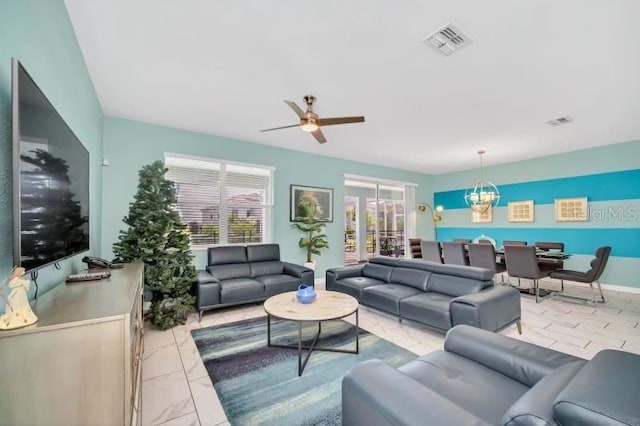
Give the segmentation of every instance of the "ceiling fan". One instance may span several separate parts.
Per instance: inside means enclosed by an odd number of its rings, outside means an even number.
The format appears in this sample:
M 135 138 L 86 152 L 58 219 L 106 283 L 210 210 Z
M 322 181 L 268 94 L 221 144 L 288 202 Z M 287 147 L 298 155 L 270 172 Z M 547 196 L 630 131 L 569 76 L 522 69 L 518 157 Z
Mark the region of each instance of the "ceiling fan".
M 312 106 L 316 98 L 312 95 L 308 95 L 303 98 L 307 106 L 306 111 L 303 111 L 294 101 L 284 101 L 298 116 L 300 120 L 299 124 L 285 126 L 261 130 L 263 132 L 299 126 L 303 130 L 312 134 L 319 143 L 325 143 L 326 139 L 320 129 L 323 126 L 363 122 L 365 121 L 364 116 L 343 117 L 325 118 L 321 118 L 313 112 Z

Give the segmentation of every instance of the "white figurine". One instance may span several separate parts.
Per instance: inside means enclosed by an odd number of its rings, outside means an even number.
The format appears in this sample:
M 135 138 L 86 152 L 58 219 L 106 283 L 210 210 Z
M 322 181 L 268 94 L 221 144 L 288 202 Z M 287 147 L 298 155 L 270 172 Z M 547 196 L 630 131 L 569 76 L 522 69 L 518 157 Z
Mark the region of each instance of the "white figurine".
M 24 278 L 25 269 L 21 267 L 17 267 L 13 269 L 8 284 L 10 291 L 5 307 L 5 311 L 4 315 L 0 316 L 0 329 L 12 329 L 27 326 L 37 322 L 38 319 L 31 309 L 27 296 L 27 292 L 30 286 L 31 281 Z

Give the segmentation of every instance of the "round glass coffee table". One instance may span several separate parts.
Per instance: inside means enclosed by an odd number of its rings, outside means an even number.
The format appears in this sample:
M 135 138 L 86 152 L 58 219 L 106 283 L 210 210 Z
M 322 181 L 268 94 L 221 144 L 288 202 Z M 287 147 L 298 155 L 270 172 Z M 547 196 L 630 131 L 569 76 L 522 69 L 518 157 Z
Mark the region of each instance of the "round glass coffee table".
M 269 347 L 276 347 L 293 348 L 298 350 L 298 375 L 301 376 L 312 352 L 316 350 L 355 354 L 359 354 L 359 344 L 358 301 L 352 296 L 338 292 L 317 290 L 315 301 L 308 304 L 301 304 L 296 297 L 296 291 L 283 293 L 271 297 L 264 302 L 264 309 L 267 314 L 268 335 L 267 342 Z M 321 347 L 315 346 L 321 334 L 321 323 L 324 321 L 344 318 L 355 313 L 354 335 L 355 339 L 355 350 Z M 296 322 L 298 327 L 298 340 L 297 345 L 287 345 L 271 343 L 271 317 Z M 310 345 L 302 345 L 302 328 L 304 324 L 310 322 L 318 322 L 318 329 L 313 341 Z M 302 360 L 303 349 L 307 350 L 306 357 Z

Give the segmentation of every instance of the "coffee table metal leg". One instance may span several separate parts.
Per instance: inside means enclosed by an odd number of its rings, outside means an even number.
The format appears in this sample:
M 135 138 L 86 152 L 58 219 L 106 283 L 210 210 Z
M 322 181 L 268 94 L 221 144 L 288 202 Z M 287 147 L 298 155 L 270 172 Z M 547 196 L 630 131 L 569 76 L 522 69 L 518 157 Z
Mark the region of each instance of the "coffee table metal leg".
M 316 344 L 319 338 L 321 330 L 321 322 L 318 322 L 318 330 L 316 335 L 312 343 L 308 347 L 304 347 L 307 351 L 304 361 L 302 361 L 302 348 L 303 350 L 302 341 L 302 322 L 299 322 L 298 336 L 298 370 L 299 376 L 301 376 L 305 368 L 314 349 L 316 349 Z
M 356 345 L 356 349 L 355 353 L 358 354 L 359 354 L 359 316 L 358 311 L 357 309 L 355 313 L 356 317 L 355 331 Z
M 274 343 L 271 342 L 271 316 L 267 315 L 267 342 L 269 347 L 294 348 L 298 350 L 298 376 L 301 376 L 308 362 L 311 355 L 314 350 L 354 354 L 359 354 L 359 313 L 357 309 L 355 312 L 356 318 L 354 329 L 355 332 L 356 346 L 355 350 L 349 350 L 334 348 L 316 347 L 321 331 L 321 321 L 318 322 L 318 328 L 315 336 L 311 344 L 307 345 L 303 345 L 302 340 L 302 328 L 304 323 L 298 320 L 298 340 L 297 345 L 286 345 Z M 303 349 L 307 351 L 303 361 Z

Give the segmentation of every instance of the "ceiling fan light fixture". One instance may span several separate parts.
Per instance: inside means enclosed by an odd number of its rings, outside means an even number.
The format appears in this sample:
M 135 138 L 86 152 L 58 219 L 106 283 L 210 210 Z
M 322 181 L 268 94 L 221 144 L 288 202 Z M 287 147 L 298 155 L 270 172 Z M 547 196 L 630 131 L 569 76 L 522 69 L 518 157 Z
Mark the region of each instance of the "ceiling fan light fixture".
M 317 131 L 319 128 L 318 124 L 313 120 L 306 120 L 306 121 L 302 123 L 300 127 L 303 131 L 311 133 Z

